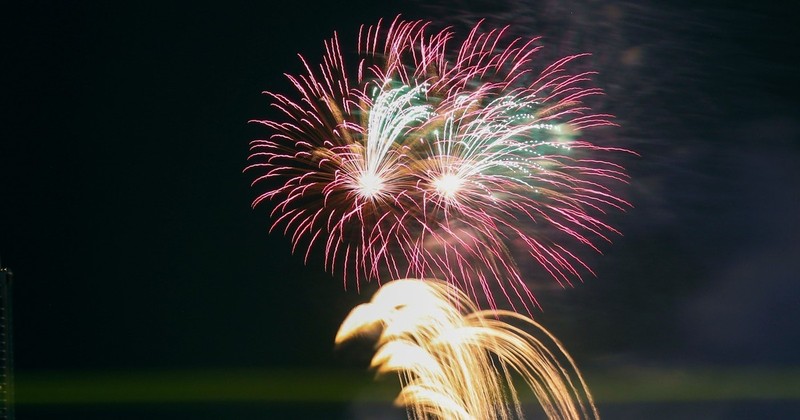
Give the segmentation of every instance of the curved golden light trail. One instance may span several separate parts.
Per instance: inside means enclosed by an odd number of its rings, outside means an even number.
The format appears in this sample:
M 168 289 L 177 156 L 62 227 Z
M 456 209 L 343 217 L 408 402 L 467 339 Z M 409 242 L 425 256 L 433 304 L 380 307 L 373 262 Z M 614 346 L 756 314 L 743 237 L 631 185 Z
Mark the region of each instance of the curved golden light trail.
M 407 408 L 410 417 L 420 420 L 435 419 L 524 419 L 518 392 L 514 384 L 515 377 L 521 377 L 532 391 L 549 419 L 598 419 L 599 415 L 588 387 L 573 360 L 559 341 L 541 325 L 529 318 L 514 312 L 499 310 L 481 310 L 459 289 L 443 281 L 428 279 L 403 279 L 387 283 L 376 292 L 371 301 L 354 308 L 342 323 L 335 339 L 337 344 L 371 332 L 379 332 L 376 352 L 370 365 L 380 374 L 395 372 L 399 375 L 402 388 L 394 403 Z

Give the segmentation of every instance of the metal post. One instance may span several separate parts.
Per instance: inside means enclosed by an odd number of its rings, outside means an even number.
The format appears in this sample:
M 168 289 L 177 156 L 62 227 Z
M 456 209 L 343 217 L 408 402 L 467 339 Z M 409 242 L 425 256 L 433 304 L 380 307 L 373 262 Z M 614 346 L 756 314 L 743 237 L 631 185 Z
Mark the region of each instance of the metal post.
M 0 300 L 0 370 L 0 419 L 5 420 L 14 420 L 14 398 L 13 353 L 12 316 L 12 283 L 13 273 L 8 269 L 0 266 Z

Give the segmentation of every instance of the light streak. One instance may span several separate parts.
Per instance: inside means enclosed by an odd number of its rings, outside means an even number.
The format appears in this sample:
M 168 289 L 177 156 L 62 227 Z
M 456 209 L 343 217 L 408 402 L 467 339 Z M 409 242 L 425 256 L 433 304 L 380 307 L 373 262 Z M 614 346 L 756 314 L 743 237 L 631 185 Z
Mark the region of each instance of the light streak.
M 585 130 L 614 124 L 609 115 L 594 114 L 583 101 L 602 92 L 589 85 L 592 72 L 571 73 L 566 69 L 583 55 L 571 55 L 535 71 L 538 39 L 506 39 L 505 29 L 484 30 L 479 24 L 458 44 L 451 30 L 431 31 L 430 22 L 395 19 L 386 27 L 383 21 L 360 30 L 355 76 L 350 75 L 336 35 L 327 43 L 321 66 L 314 67 L 301 57 L 306 74 L 289 77 L 297 97 L 267 92 L 281 117 L 256 121 L 271 129 L 270 138 L 253 141 L 248 172 L 254 174 L 253 185 L 263 189 L 252 206 L 272 201 L 273 229 L 281 228 L 292 241 L 292 250 L 303 249 L 307 259 L 314 247 L 323 248 L 325 269 L 343 273 L 344 284 L 407 277 L 437 277 L 460 286 L 474 298 L 485 295 L 491 307 L 499 307 L 496 293 L 516 310 L 520 302 L 529 314 L 536 301 L 516 261 L 530 258 L 564 287 L 590 270 L 576 252 L 584 247 L 600 251 L 599 244 L 618 232 L 602 219 L 609 210 L 622 210 L 630 205 L 616 195 L 613 186 L 628 182 L 623 168 L 605 158 L 625 150 L 593 144 L 583 137 Z
M 335 339 L 337 345 L 358 336 L 378 332 L 377 347 L 371 365 L 379 374 L 398 373 L 402 388 L 394 403 L 406 407 L 410 416 L 416 419 L 522 419 L 524 415 L 514 380 L 518 375 L 533 392 L 548 419 L 595 419 L 599 417 L 590 392 L 578 368 L 561 343 L 538 323 L 520 314 L 501 310 L 480 310 L 465 294 L 446 282 L 429 279 L 405 279 L 390 282 L 382 286 L 369 302 L 355 307 L 342 323 Z

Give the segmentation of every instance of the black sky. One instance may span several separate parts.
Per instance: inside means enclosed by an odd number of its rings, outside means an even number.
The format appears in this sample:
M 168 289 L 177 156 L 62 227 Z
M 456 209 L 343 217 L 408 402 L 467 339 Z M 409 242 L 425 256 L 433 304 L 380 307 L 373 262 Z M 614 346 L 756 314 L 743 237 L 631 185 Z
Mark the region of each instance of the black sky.
M 300 362 L 330 358 L 329 338 L 346 308 L 333 312 L 342 294 L 340 284 L 293 258 L 284 237 L 267 235 L 268 217 L 250 209 L 249 179 L 242 174 L 250 140 L 263 134 L 246 121 L 263 116 L 268 103 L 260 92 L 278 85 L 286 87 L 282 72 L 298 70 L 297 51 L 319 54 L 321 43 L 339 23 L 352 31 L 356 19 L 376 20 L 377 11 L 364 8 L 351 16 L 338 7 L 314 5 L 315 13 L 347 19 L 323 24 L 310 19 L 305 8 L 201 5 L 190 6 L 70 4 L 56 2 L 19 4 L 13 20 L 16 30 L 7 46 L 11 51 L 6 132 L 2 150 L 4 195 L 2 259 L 16 274 L 17 364 L 19 370 L 150 366 L 250 364 Z M 278 346 L 270 335 L 298 340 L 291 345 Z M 328 331 L 325 337 L 314 337 L 321 327 Z
M 3 6 L 3 102 L 0 153 L 0 258 L 15 274 L 16 365 L 18 372 L 170 368 L 340 366 L 358 363 L 333 350 L 332 335 L 349 308 L 367 297 L 343 290 L 340 279 L 323 273 L 320 264 L 291 255 L 288 240 L 279 234 L 267 235 L 269 220 L 265 209 L 251 210 L 249 176 L 242 174 L 250 140 L 267 134 L 247 120 L 266 116 L 268 102 L 261 90 L 290 91 L 282 73 L 299 73 L 298 52 L 313 61 L 322 54 L 322 41 L 338 30 L 344 45 L 353 45 L 358 25 L 397 15 L 454 20 L 477 15 L 465 2 L 458 13 L 407 2 L 285 2 L 152 4 L 19 1 Z M 626 44 L 586 40 L 610 53 L 640 46 L 642 62 L 631 67 L 604 67 L 598 80 L 609 93 L 607 105 L 622 122 L 621 146 L 637 149 L 643 157 L 631 162 L 633 211 L 615 217 L 624 235 L 594 260 L 598 275 L 568 291 L 552 294 L 542 317 L 588 361 L 610 356 L 674 363 L 797 365 L 800 234 L 800 156 L 796 69 L 797 33 L 781 6 L 740 2 L 721 9 L 710 2 L 634 6 L 623 1 L 619 36 Z M 601 3 L 566 2 L 564 17 L 580 30 L 579 16 L 605 13 Z M 551 16 L 541 18 L 546 35 L 562 33 Z

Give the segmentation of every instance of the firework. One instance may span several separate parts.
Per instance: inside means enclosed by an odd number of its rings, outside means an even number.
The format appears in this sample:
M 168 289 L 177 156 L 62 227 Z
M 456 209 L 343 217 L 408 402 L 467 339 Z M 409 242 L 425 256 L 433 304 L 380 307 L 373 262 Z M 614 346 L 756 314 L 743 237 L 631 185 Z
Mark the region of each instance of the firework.
M 549 419 L 595 419 L 599 417 L 587 386 L 574 362 L 558 340 L 533 320 L 513 312 L 497 310 L 479 310 L 467 296 L 445 281 L 405 279 L 389 282 L 380 288 L 370 302 L 356 307 L 343 322 L 336 336 L 336 342 L 341 343 L 361 334 L 377 330 L 379 335 L 372 366 L 379 374 L 396 372 L 403 386 L 395 403 L 406 407 L 411 417 L 420 420 L 432 418 L 465 419 L 521 419 L 523 414 L 519 395 L 514 383 L 515 376 L 520 376 L 536 397 Z
M 291 238 L 293 250 L 302 249 L 307 260 L 313 249 L 321 249 L 326 270 L 342 272 L 346 286 L 349 276 L 358 286 L 362 281 L 435 276 L 462 287 L 472 297 L 485 296 L 493 308 L 497 289 L 511 305 L 522 303 L 527 311 L 534 297 L 513 257 L 528 254 L 563 286 L 590 270 L 573 251 L 576 245 L 594 248 L 616 230 L 601 219 L 607 210 L 629 206 L 615 195 L 610 185 L 628 180 L 622 167 L 602 159 L 618 149 L 601 147 L 582 139 L 583 130 L 612 124 L 608 115 L 593 114 L 581 101 L 601 91 L 588 85 L 591 73 L 569 73 L 566 67 L 581 55 L 568 56 L 534 72 L 539 39 L 506 39 L 506 29 L 483 30 L 479 24 L 460 42 L 450 30 L 432 31 L 430 22 L 395 20 L 385 28 L 383 23 L 361 28 L 354 67 L 346 66 L 337 35 L 325 43 L 326 53 L 317 68 L 301 57 L 306 73 L 288 77 L 297 92 L 295 97 L 267 92 L 281 118 L 257 121 L 272 130 L 271 138 L 253 141 L 248 171 L 256 175 L 253 184 L 263 189 L 252 205 L 272 202 L 273 229 L 280 228 Z M 461 281 L 475 278 L 474 284 Z

